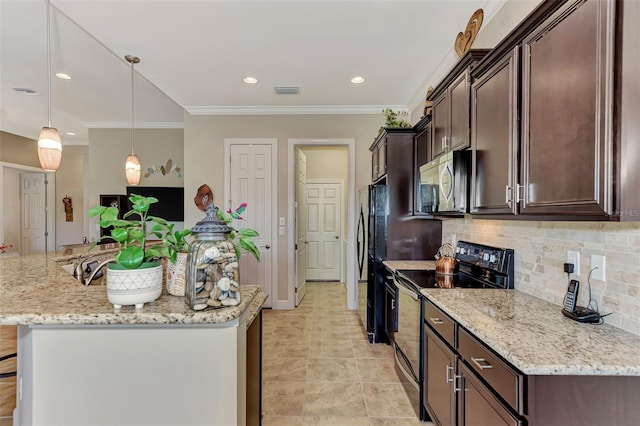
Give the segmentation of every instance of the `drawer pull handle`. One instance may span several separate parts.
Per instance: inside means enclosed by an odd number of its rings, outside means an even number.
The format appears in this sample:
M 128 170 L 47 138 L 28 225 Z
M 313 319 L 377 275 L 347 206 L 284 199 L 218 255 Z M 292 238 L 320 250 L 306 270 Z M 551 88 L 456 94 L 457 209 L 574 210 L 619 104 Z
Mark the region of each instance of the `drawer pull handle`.
M 433 324 L 438 325 L 444 324 L 444 323 L 440 318 L 436 317 L 430 317 L 429 319 Z
M 459 375 L 454 375 L 454 380 L 453 378 L 454 384 L 454 393 L 456 393 L 459 391 L 467 390 L 459 386 L 457 381 L 460 380 L 461 383 L 462 379 L 463 376 Z
M 454 379 L 450 378 L 449 371 L 453 372 L 454 368 L 448 365 L 446 367 L 446 383 L 450 383 L 454 381 Z
M 484 358 L 473 358 L 472 356 L 471 360 L 482 370 L 487 369 L 492 369 L 493 367 L 492 365 L 487 362 Z

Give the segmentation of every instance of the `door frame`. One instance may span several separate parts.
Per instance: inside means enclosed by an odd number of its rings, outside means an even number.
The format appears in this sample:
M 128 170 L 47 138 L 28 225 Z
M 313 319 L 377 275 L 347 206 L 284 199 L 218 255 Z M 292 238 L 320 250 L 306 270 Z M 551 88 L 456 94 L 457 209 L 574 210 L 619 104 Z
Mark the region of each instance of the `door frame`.
M 56 177 L 55 172 L 46 172 L 40 168 L 13 163 L 5 162 L 0 162 L 0 188 L 4 187 L 4 172 L 6 168 L 19 170 L 20 172 L 33 173 L 42 173 L 47 175 L 47 179 L 45 203 L 46 231 L 48 234 L 46 238 L 45 252 L 55 251 L 56 243 L 56 212 L 55 203 Z M 0 195 L 0 242 L 4 242 L 4 197 Z M 20 250 L 22 248 L 20 241 Z
M 340 213 L 339 211 L 341 225 L 340 228 L 340 237 L 339 252 L 340 266 L 339 276 L 341 281 L 346 279 L 345 261 L 344 244 L 347 239 L 345 236 L 345 222 L 349 219 L 345 217 L 345 202 L 341 199 Z M 316 184 L 335 184 L 339 185 L 341 193 L 341 197 L 344 197 L 344 180 L 339 178 L 320 178 L 318 179 L 307 179 L 307 183 Z
M 230 198 L 231 187 L 231 172 L 230 168 L 231 154 L 231 145 L 271 145 L 271 167 L 273 196 L 271 214 L 274 219 L 278 217 L 278 192 L 277 169 L 277 138 L 224 138 L 224 201 L 217 207 L 222 207 L 223 211 L 227 211 L 225 205 Z M 278 236 L 278 222 L 273 219 L 271 230 L 271 246 L 272 254 L 271 283 L 272 309 L 284 309 L 279 306 L 288 301 L 281 301 L 277 299 L 278 295 Z
M 287 154 L 288 159 L 287 170 L 294 170 L 295 164 L 295 148 L 307 146 L 348 146 L 348 160 L 347 205 L 346 228 L 347 251 L 346 256 L 346 269 L 347 307 L 351 310 L 355 310 L 357 306 L 356 296 L 357 268 L 355 256 L 355 247 L 357 218 L 356 214 L 355 165 L 355 138 L 331 138 L 327 139 L 313 138 L 289 138 Z M 288 233 L 288 307 L 283 309 L 295 309 L 295 287 L 297 280 L 295 269 L 295 205 L 295 173 L 289 173 L 287 185 Z

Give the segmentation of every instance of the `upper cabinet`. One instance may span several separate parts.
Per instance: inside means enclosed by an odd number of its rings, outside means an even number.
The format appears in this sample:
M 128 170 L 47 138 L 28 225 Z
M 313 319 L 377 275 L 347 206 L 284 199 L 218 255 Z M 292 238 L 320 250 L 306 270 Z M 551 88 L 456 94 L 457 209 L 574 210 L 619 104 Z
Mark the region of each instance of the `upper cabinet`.
M 469 132 L 470 128 L 470 92 L 471 82 L 470 72 L 474 65 L 482 59 L 490 50 L 484 49 L 472 49 L 462 57 L 451 71 L 434 90 L 428 99 L 433 101 L 431 124 L 432 128 L 431 160 L 449 151 L 466 148 L 470 146 Z
M 472 72 L 473 77 L 471 118 L 472 174 L 471 214 L 511 214 L 573 218 L 603 218 L 612 213 L 614 172 L 613 165 L 613 99 L 615 4 L 613 0 L 575 0 L 543 3 L 510 34 Z

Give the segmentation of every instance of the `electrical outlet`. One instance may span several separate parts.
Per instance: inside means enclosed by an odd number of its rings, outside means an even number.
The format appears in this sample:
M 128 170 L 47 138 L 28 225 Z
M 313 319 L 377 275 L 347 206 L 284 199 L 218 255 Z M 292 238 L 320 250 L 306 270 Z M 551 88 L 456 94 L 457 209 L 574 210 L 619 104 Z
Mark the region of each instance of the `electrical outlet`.
M 566 262 L 574 265 L 574 270 L 573 275 L 580 275 L 580 252 L 578 251 L 574 251 L 568 250 L 567 253 Z
M 601 255 L 597 255 L 593 254 L 591 257 L 591 267 L 593 270 L 591 274 L 591 278 L 602 281 L 606 281 L 605 268 L 605 256 Z

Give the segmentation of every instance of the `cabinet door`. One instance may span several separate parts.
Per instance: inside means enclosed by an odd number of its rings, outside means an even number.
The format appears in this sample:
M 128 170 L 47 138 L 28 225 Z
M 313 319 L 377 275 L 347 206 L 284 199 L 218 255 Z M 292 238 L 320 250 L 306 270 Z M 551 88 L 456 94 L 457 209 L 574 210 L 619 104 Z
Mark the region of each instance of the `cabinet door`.
M 385 138 L 380 144 L 377 151 L 378 153 L 378 164 L 379 170 L 378 177 L 384 176 L 387 172 L 387 143 Z
M 424 404 L 434 423 L 444 426 L 452 425 L 456 425 L 456 400 L 454 396 L 454 379 L 457 357 L 437 335 L 427 326 L 425 326 L 424 339 L 426 347 L 424 353 Z
M 609 183 L 611 144 L 612 79 L 613 37 L 612 15 L 607 1 L 589 0 L 585 2 L 573 2 L 553 15 L 523 42 L 523 114 L 522 131 L 523 143 L 521 179 L 523 190 L 520 212 L 524 214 L 605 214 Z
M 378 147 L 376 147 L 372 152 L 372 181 L 374 181 L 378 178 L 379 174 L 379 158 Z
M 416 154 L 415 165 L 415 174 L 414 207 L 414 214 L 419 215 L 430 215 L 431 206 L 427 207 L 427 204 L 422 202 L 424 196 L 422 192 L 422 183 L 420 168 L 430 161 L 431 139 L 431 123 L 426 125 L 423 131 L 416 136 L 415 141 L 415 150 Z
M 471 90 L 472 110 L 472 129 L 471 133 L 472 159 L 471 214 L 515 214 L 518 206 L 514 201 L 513 192 L 517 182 L 518 146 L 518 48 L 515 48 L 510 54 L 498 62 L 489 70 L 474 82 Z
M 461 377 L 461 389 L 457 393 L 459 396 L 459 426 L 485 426 L 489 425 L 494 426 L 521 426 L 523 422 L 511 414 L 507 408 L 492 394 L 490 390 L 481 383 L 470 370 L 466 367 L 462 361 L 458 361 L 458 372 Z
M 469 71 L 465 70 L 448 88 L 449 106 L 449 133 L 445 148 L 447 150 L 454 150 L 466 148 L 470 146 L 469 130 L 470 76 Z
M 446 90 L 441 96 L 434 100 L 432 111 L 432 123 L 431 159 L 434 159 L 445 152 L 444 138 L 448 136 L 449 132 L 449 101 Z

